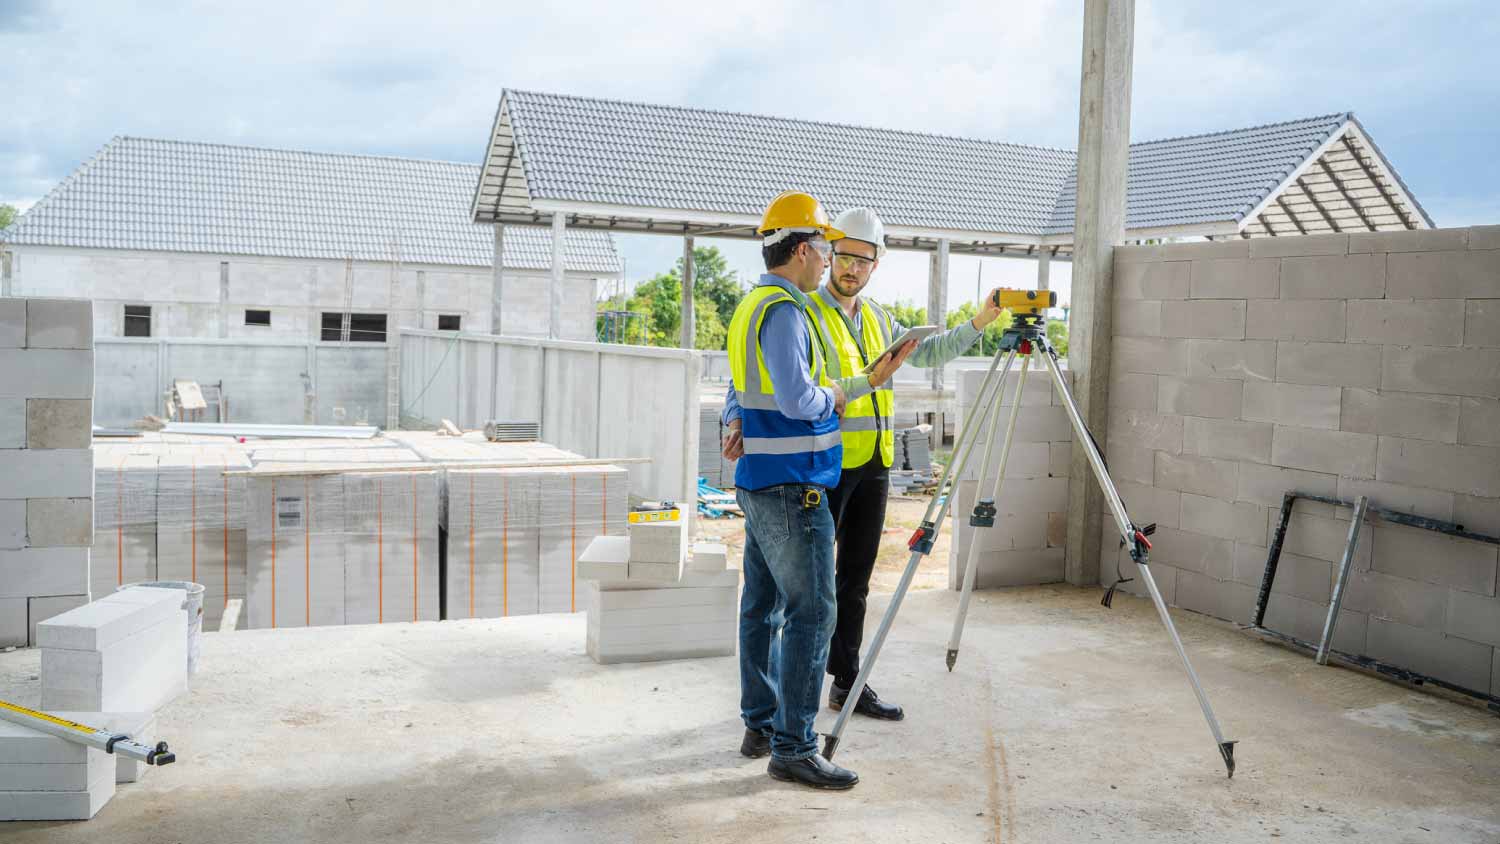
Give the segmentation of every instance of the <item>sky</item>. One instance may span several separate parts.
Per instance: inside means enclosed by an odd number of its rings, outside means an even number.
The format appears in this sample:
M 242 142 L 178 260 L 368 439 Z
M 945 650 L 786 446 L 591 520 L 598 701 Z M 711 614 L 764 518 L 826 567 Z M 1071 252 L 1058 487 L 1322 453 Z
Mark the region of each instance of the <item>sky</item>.
M 722 4 L 575 0 L 567 4 L 496 2 L 261 2 L 240 4 L 0 0 L 0 201 L 27 208 L 116 135 L 479 162 L 503 87 L 806 118 L 1066 148 L 1076 147 L 1083 0 L 900 2 Z M 1500 5 L 1488 0 L 1423 2 L 1261 0 L 1253 5 L 1177 0 L 1137 0 L 1130 135 L 1137 141 L 1237 128 L 1339 111 L 1354 111 L 1439 226 L 1500 223 Z M 973 297 L 977 281 L 1027 287 L 1036 276 L 1029 261 L 954 257 L 950 270 L 949 307 Z M 893 251 L 877 271 L 869 290 L 876 299 L 925 301 L 927 257 Z M 623 235 L 617 240 L 631 283 L 668 269 L 681 253 L 680 239 Z M 759 252 L 751 242 L 704 241 L 721 247 L 747 279 L 760 272 Z M 1065 296 L 1070 266 L 1054 264 L 1053 285 Z

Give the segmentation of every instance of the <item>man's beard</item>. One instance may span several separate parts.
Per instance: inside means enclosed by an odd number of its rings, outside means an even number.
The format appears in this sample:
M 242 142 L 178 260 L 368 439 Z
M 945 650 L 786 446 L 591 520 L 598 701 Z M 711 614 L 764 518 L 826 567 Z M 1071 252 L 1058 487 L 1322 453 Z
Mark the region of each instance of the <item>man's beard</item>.
M 848 281 L 834 276 L 833 283 L 838 293 L 847 298 L 854 298 L 863 289 L 857 280 Z

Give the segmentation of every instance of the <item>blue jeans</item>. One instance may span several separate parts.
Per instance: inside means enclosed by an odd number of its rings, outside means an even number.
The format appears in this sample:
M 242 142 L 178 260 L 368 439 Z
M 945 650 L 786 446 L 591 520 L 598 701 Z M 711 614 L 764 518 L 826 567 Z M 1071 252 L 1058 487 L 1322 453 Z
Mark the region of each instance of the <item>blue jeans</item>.
M 789 762 L 806 758 L 818 753 L 814 721 L 820 704 L 822 683 L 836 618 L 834 544 L 834 527 L 825 490 L 817 507 L 804 508 L 804 485 L 779 485 L 756 491 L 737 490 L 736 495 L 746 517 L 746 541 L 743 562 L 744 586 L 740 604 L 739 643 L 742 718 L 748 729 L 770 734 L 773 757 Z

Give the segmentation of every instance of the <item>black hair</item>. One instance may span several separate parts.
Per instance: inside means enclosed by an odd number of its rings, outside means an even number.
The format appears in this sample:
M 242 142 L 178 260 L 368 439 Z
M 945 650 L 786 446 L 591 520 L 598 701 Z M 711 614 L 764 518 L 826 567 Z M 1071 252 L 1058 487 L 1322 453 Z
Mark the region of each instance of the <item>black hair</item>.
M 794 252 L 801 244 L 812 240 L 817 234 L 806 232 L 792 232 L 780 241 L 772 245 L 762 247 L 762 256 L 767 270 L 784 265 L 790 261 Z

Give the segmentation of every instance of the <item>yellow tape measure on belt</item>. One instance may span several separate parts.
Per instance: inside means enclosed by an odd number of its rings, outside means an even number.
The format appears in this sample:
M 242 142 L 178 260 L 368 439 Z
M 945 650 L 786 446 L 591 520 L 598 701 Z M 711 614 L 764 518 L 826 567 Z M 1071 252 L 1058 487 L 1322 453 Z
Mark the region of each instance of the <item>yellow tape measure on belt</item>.
M 666 522 L 675 522 L 680 520 L 680 511 L 676 509 L 662 510 L 634 511 L 628 514 L 629 523 L 634 524 Z

